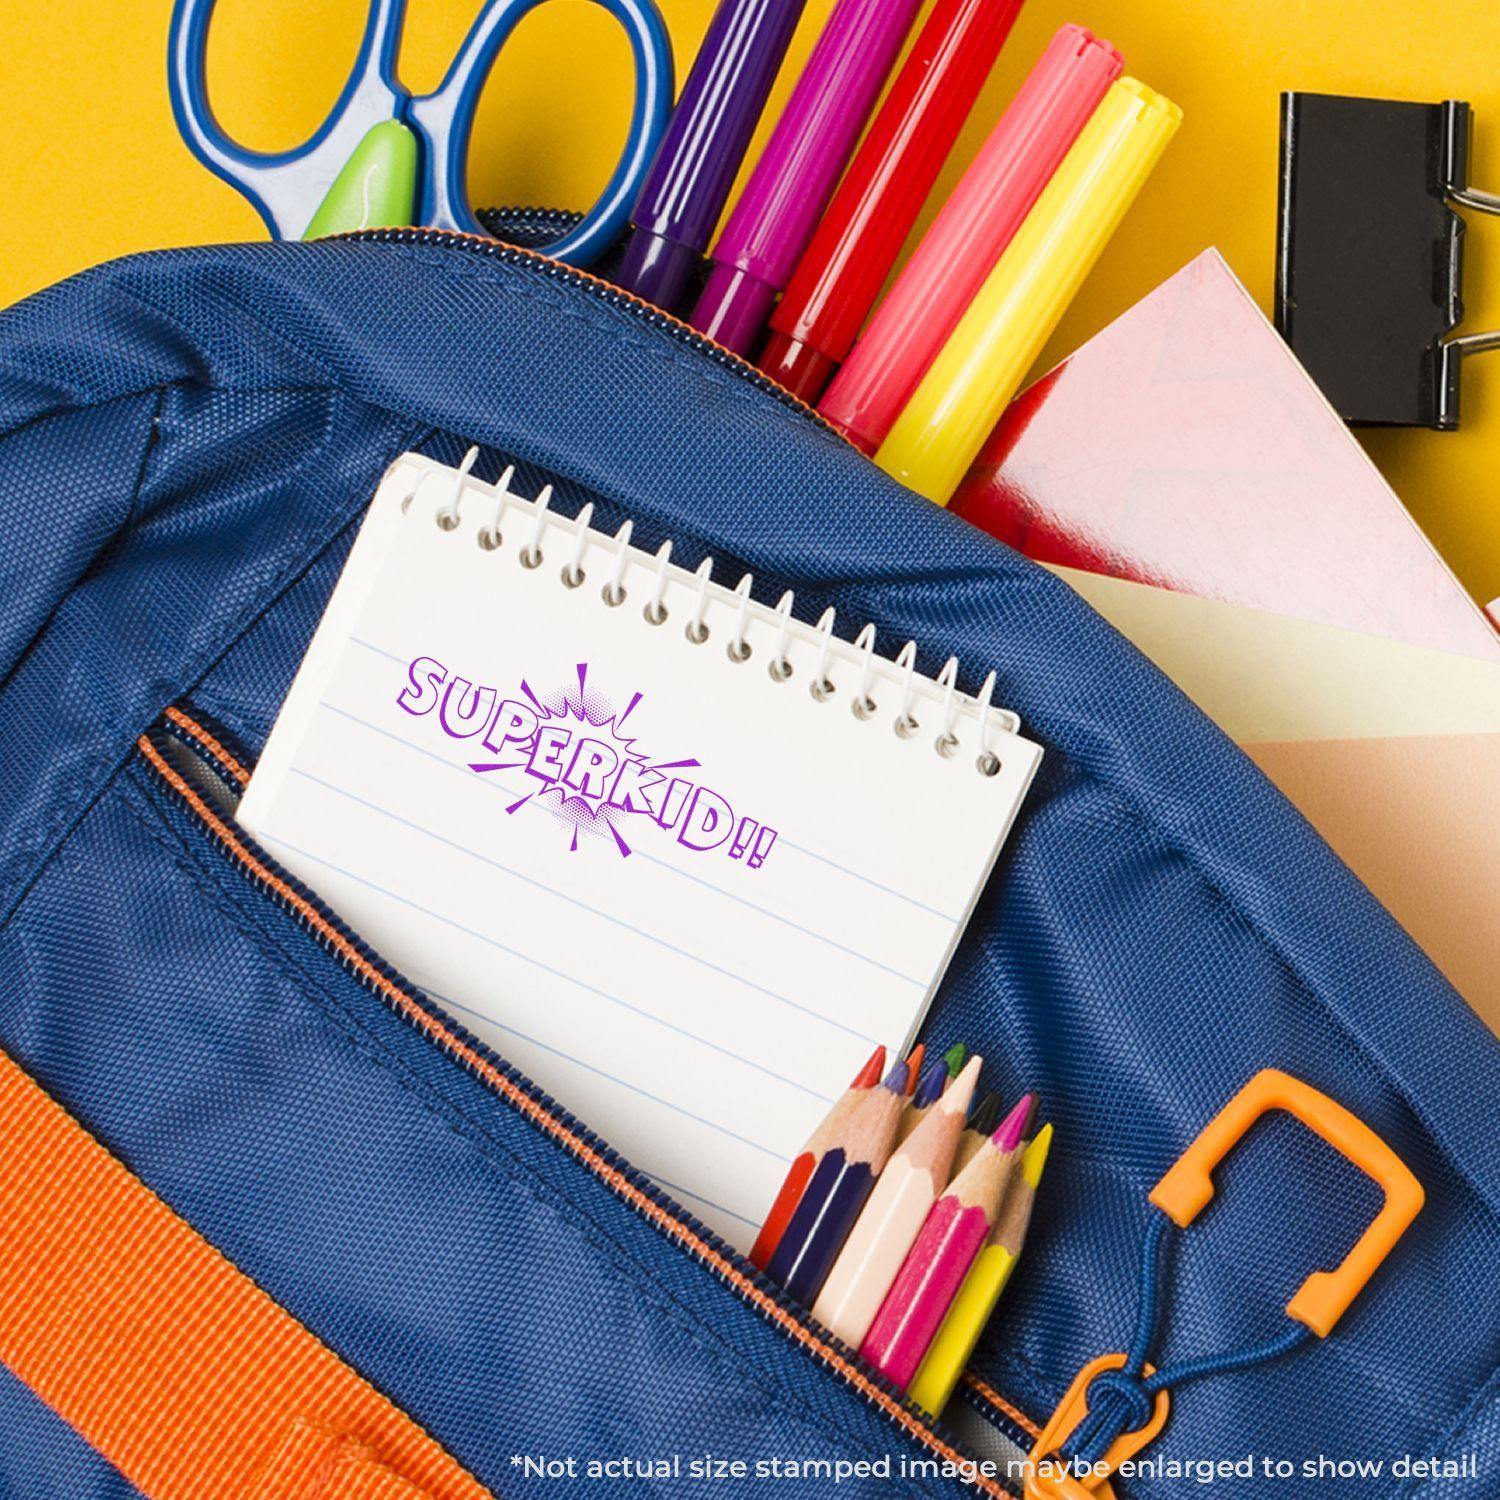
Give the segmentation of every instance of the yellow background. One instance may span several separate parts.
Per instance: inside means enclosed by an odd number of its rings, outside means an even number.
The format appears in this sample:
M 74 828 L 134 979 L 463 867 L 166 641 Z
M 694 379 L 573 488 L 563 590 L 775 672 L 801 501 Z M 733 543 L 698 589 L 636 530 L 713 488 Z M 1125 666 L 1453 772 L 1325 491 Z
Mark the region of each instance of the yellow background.
M 1184 106 L 1185 127 L 1055 337 L 1046 362 L 1074 347 L 1209 244 L 1216 244 L 1266 309 L 1273 281 L 1279 91 L 1296 88 L 1420 99 L 1467 98 L 1476 109 L 1475 185 L 1500 191 L 1500 4 L 1476 0 L 1425 6 L 1394 0 L 1030 0 L 943 181 L 950 185 L 1058 23 L 1075 19 L 1118 44 L 1132 72 Z M 0 303 L 11 301 L 80 268 L 137 249 L 264 236 L 258 217 L 236 193 L 197 164 L 177 138 L 164 73 L 170 1 L 0 0 L 0 96 L 7 100 L 6 190 Z M 525 22 L 496 70 L 481 110 L 471 174 L 474 203 L 583 206 L 604 182 L 626 119 L 630 86 L 626 45 L 606 15 L 581 0 L 555 0 Z M 364 0 L 220 0 L 210 52 L 210 83 L 222 122 L 249 145 L 268 149 L 292 145 L 313 130 L 337 92 L 362 28 Z M 1466 372 L 1462 431 L 1366 434 L 1370 451 L 1467 585 L 1482 601 L 1500 595 L 1500 354 L 1476 357 Z M 433 86 L 477 7 L 477 0 L 411 0 L 403 56 L 404 79 L 416 89 Z M 1467 329 L 1500 326 L 1500 225 L 1470 214 Z M 676 46 L 680 79 L 707 24 L 714 0 L 661 0 Z M 811 0 L 772 106 L 780 102 L 832 0 Z

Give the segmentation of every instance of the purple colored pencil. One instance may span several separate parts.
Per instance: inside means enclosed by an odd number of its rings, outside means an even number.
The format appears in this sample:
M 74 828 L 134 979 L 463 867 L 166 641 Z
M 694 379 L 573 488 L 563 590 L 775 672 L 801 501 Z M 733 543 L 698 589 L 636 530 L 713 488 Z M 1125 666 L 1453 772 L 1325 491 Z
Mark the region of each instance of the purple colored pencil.
M 896 1146 L 903 1144 L 919 1126 L 943 1093 L 950 1078 L 946 1058 L 934 1059 L 923 1068 L 914 1091 L 908 1100 L 897 1130 Z
M 617 280 L 619 285 L 672 312 L 681 302 L 697 259 L 706 249 L 803 10 L 804 0 L 720 0 L 632 214 L 633 230 Z
M 901 1060 L 846 1120 L 842 1140 L 823 1155 L 767 1267 L 767 1274 L 807 1308 L 812 1306 L 894 1146 L 896 1130 L 904 1107 L 908 1064 Z
M 919 8 L 921 0 L 839 0 L 713 252 L 714 269 L 689 321 L 701 331 L 736 353 L 748 354 L 764 325 L 777 294 L 784 289 L 844 167 Z

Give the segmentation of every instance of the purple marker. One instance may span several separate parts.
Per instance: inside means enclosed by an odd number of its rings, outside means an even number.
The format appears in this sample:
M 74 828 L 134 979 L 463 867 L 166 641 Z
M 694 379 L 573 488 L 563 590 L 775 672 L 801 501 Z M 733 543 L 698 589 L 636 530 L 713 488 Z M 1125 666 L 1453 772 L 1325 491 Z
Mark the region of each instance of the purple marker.
M 632 214 L 633 230 L 617 280 L 619 285 L 672 312 L 680 304 L 696 261 L 706 249 L 800 17 L 805 0 L 720 0 Z
M 714 269 L 690 320 L 695 327 L 732 351 L 747 355 L 801 254 L 862 129 L 920 5 L 920 0 L 839 0 L 713 252 Z

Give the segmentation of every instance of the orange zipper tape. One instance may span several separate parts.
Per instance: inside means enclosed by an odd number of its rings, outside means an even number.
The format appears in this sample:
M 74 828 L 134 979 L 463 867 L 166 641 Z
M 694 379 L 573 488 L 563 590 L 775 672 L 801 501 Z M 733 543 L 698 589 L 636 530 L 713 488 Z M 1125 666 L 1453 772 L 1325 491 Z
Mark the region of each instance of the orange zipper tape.
M 9 1057 L 0 1051 L 0 1361 L 151 1500 L 350 1500 L 489 1500 L 489 1493 L 424 1431 L 250 1280 L 90 1135 Z

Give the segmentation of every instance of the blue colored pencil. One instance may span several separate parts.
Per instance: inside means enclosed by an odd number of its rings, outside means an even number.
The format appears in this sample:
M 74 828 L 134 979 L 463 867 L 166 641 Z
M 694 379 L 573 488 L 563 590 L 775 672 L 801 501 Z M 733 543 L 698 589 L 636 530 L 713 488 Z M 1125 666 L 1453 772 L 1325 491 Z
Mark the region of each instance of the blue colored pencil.
M 824 1153 L 773 1255 L 766 1273 L 805 1307 L 811 1307 L 895 1144 L 896 1131 L 904 1109 L 908 1063 L 897 1062 L 878 1089 L 872 1090 L 847 1119 L 840 1139 Z
M 942 1095 L 950 1077 L 946 1060 L 940 1056 L 927 1063 L 922 1072 L 914 1092 L 909 1097 L 898 1125 L 895 1147 L 899 1147 L 915 1131 L 932 1107 Z

